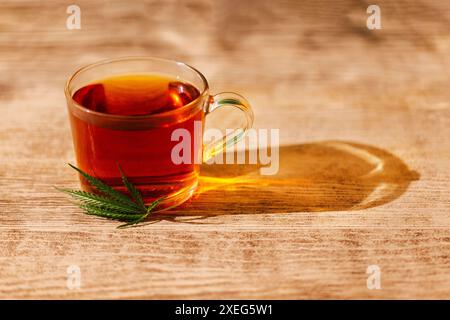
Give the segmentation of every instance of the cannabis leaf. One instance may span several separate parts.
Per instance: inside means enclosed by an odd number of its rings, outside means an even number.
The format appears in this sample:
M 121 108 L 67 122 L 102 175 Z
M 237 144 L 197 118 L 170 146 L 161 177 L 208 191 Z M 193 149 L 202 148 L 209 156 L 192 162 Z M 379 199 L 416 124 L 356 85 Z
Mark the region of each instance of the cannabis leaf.
M 141 195 L 137 189 L 126 177 L 119 164 L 118 167 L 124 185 L 130 194 L 131 198 L 122 193 L 115 190 L 100 180 L 86 173 L 73 165 L 68 165 L 81 174 L 91 186 L 95 187 L 101 194 L 90 193 L 85 191 L 62 188 L 55 188 L 58 190 L 67 194 L 78 201 L 79 207 L 83 209 L 86 214 L 93 215 L 110 219 L 126 222 L 117 228 L 121 228 L 138 224 L 147 218 L 153 210 L 164 198 L 160 198 L 147 206 L 145 205 Z

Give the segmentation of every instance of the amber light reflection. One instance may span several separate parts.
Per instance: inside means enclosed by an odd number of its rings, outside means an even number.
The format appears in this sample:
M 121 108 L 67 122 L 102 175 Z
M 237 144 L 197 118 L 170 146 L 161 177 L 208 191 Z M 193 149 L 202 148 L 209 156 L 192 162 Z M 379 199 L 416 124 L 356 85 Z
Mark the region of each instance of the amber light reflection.
M 198 189 L 192 199 L 178 208 L 172 210 L 167 214 L 195 215 L 199 212 L 210 212 L 210 216 L 226 214 L 274 213 L 358 210 L 384 204 L 394 200 L 403 194 L 412 181 L 419 179 L 419 173 L 410 170 L 400 158 L 382 149 L 366 145 L 348 142 L 334 141 L 319 142 L 280 147 L 280 167 L 277 175 L 265 176 L 260 174 L 261 164 L 250 165 L 222 164 L 202 165 Z

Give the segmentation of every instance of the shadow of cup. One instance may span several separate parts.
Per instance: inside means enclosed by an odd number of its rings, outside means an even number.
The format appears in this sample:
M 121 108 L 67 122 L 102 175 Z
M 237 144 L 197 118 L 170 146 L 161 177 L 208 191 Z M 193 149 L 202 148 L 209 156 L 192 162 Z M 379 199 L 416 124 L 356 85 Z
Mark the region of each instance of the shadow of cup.
M 178 208 L 171 210 L 167 214 L 206 216 L 229 214 L 246 214 L 359 210 L 384 204 L 394 200 L 406 191 L 410 182 L 419 179 L 419 173 L 410 170 L 402 160 L 390 153 L 379 148 L 355 143 L 335 141 L 327 141 L 315 143 L 279 147 L 279 171 L 274 175 L 261 175 L 260 171 L 262 164 L 220 164 L 202 165 L 198 190 L 192 199 Z M 248 160 L 248 150 L 246 155 Z

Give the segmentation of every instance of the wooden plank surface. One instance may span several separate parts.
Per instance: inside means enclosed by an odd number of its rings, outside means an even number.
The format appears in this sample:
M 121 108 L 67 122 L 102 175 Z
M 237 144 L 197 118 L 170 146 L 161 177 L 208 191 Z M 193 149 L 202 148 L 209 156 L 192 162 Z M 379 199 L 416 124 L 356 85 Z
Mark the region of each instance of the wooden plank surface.
M 76 1 L 82 12 L 81 30 L 66 30 L 67 1 L 1 1 L 0 7 L 0 298 L 416 298 L 450 298 L 450 87 L 450 4 L 445 1 L 376 1 L 381 9 L 382 29 L 371 31 L 366 28 L 366 1 Z M 181 60 L 197 67 L 208 77 L 213 92 L 236 91 L 248 97 L 255 110 L 255 128 L 280 128 L 280 172 L 274 176 L 260 176 L 256 166 L 205 166 L 199 191 L 190 202 L 162 217 L 159 222 L 125 230 L 115 230 L 116 223 L 85 216 L 52 186 L 77 187 L 77 177 L 64 163 L 75 161 L 63 92 L 64 81 L 78 67 L 101 59 L 131 55 L 149 55 Z M 368 265 L 378 265 L 381 270 L 381 290 L 369 290 L 366 285 Z M 81 288 L 72 290 L 67 287 L 67 268 L 73 264 L 81 270 Z

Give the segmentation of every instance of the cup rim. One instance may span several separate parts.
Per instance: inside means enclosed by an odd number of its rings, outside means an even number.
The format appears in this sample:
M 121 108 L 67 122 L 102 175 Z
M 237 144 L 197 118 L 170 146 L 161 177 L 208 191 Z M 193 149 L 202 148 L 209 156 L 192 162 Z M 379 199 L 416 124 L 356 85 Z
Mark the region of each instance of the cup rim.
M 79 68 L 70 76 L 66 82 L 64 90 L 66 99 L 70 101 L 73 106 L 80 111 L 95 116 L 106 117 L 125 120 L 134 120 L 151 119 L 162 118 L 183 112 L 195 105 L 208 93 L 209 87 L 208 83 L 204 75 L 197 69 L 190 65 L 180 61 L 155 57 L 149 56 L 124 56 L 126 57 L 111 58 L 102 60 L 89 64 L 83 66 Z M 145 115 L 128 115 L 128 116 L 105 113 L 91 110 L 83 106 L 75 101 L 70 91 L 70 85 L 77 75 L 85 71 L 105 64 L 123 61 L 128 61 L 131 60 L 152 60 L 158 62 L 174 63 L 187 68 L 196 73 L 202 80 L 204 88 L 198 97 L 180 108 L 155 114 Z

